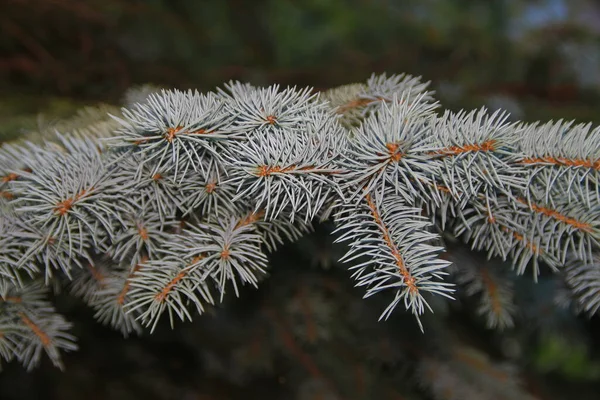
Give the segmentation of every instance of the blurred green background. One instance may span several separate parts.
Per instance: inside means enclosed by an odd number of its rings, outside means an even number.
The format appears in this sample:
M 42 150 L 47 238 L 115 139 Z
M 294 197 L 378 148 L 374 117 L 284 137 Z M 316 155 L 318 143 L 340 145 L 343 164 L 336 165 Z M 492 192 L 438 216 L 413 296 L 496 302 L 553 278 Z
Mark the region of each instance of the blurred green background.
M 446 108 L 485 106 L 507 108 L 518 118 L 533 120 L 559 117 L 598 121 L 597 111 L 600 100 L 600 4 L 594 0 L 224 0 L 217 1 L 175 0 L 5 0 L 0 3 L 0 113 L 2 134 L 6 136 L 72 113 L 73 103 L 119 102 L 127 89 L 138 84 L 151 83 L 167 87 L 210 89 L 232 79 L 261 84 L 306 85 L 321 89 L 364 80 L 373 72 L 405 72 L 431 80 Z
M 232 79 L 261 84 L 312 86 L 320 90 L 367 79 L 372 73 L 411 73 L 430 81 L 444 107 L 454 109 L 484 106 L 509 110 L 515 119 L 532 121 L 564 118 L 600 123 L 600 0 L 252 0 L 2 0 L 0 4 L 0 140 L 4 141 L 51 126 L 87 105 L 124 103 L 127 90 L 145 83 L 163 87 L 210 89 Z M 225 398 L 289 398 L 295 376 L 324 374 L 337 389 L 338 396 L 324 396 L 317 385 L 292 398 L 315 399 L 351 398 L 427 399 L 440 397 L 405 396 L 404 385 L 420 386 L 398 380 L 413 353 L 394 349 L 395 344 L 427 350 L 409 317 L 388 325 L 375 323 L 380 309 L 361 299 L 362 291 L 352 289 L 347 272 L 318 269 L 331 264 L 339 257 L 327 232 L 287 248 L 275 256 L 273 274 L 257 294 L 249 291 L 241 303 L 232 299 L 225 309 L 171 333 L 167 326 L 155 336 L 123 341 L 118 334 L 92 324 L 88 310 L 62 305 L 71 320 L 84 321 L 76 328 L 82 350 L 66 359 L 69 376 L 46 366 L 30 375 L 13 365 L 0 378 L 0 395 L 12 399 L 140 398 L 220 399 Z M 582 398 L 597 398 L 600 371 L 597 318 L 589 323 L 569 315 L 564 324 L 549 331 L 550 320 L 559 319 L 545 305 L 523 311 L 520 328 L 504 336 L 488 332 L 470 320 L 447 318 L 465 343 L 477 343 L 495 359 L 506 359 L 520 368 L 528 392 L 541 399 L 566 398 L 576 392 Z M 324 341 L 339 334 L 343 339 L 325 347 L 319 340 L 295 341 L 314 318 L 323 323 Z M 429 341 L 447 340 L 447 329 L 428 328 Z M 529 286 L 521 294 L 546 293 L 543 285 Z M 274 356 L 271 348 L 278 339 L 285 351 Z M 314 315 L 304 309 L 303 299 L 314 301 Z M 548 319 L 532 328 L 526 324 L 534 317 Z M 262 347 L 254 347 L 243 333 L 247 330 Z M 238 378 L 248 368 L 259 377 Z M 213 380 L 202 370 L 223 373 Z M 221 357 L 226 348 L 235 350 L 227 357 Z M 301 299 L 289 306 L 287 298 Z M 204 370 L 198 368 L 200 353 Z

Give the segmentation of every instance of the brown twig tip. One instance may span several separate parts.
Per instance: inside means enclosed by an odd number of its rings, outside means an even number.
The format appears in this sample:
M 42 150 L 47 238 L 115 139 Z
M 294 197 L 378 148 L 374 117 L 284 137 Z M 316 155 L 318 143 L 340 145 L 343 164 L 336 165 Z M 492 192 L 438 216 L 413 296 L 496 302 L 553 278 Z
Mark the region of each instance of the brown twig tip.
M 54 211 L 58 214 L 62 216 L 68 213 L 72 206 L 74 201 L 74 200 L 70 198 L 60 202 L 55 206 Z
M 257 168 L 258 171 L 257 174 L 260 177 L 264 177 L 277 173 L 284 173 L 289 172 L 295 169 L 295 165 L 283 168 L 279 166 L 272 166 L 262 165 Z
M 246 226 L 259 221 L 260 220 L 264 217 L 266 213 L 265 210 L 260 210 L 254 213 L 251 213 L 245 217 L 241 218 L 237 224 L 236 223 L 235 229 L 238 229 L 244 226 Z
M 435 186 L 439 191 L 450 194 L 451 192 L 451 190 L 447 187 L 442 185 L 436 184 L 435 185 Z
M 481 271 L 482 280 L 484 285 L 487 289 L 491 302 L 492 308 L 492 312 L 497 315 L 501 315 L 503 307 L 500 300 L 497 286 L 490 274 L 487 268 L 483 268 Z
M 94 266 L 92 264 L 88 264 L 88 268 L 92 276 L 97 282 L 101 284 L 104 282 L 105 278 L 105 276 L 101 273 L 99 269 L 98 269 Z
M 5 199 L 10 200 L 14 198 L 14 196 L 11 192 L 5 191 L 0 191 L 0 197 L 5 198 Z
M 382 234 L 384 242 L 390 250 L 405 284 L 408 288 L 411 294 L 416 294 L 419 290 L 416 283 L 416 279 L 412 276 L 406 265 L 400 252 L 392 239 L 388 229 L 384 223 L 370 194 L 368 194 L 365 198 L 372 215 Z
M 274 115 L 270 115 L 266 117 L 266 121 L 271 125 L 275 125 L 277 121 L 277 119 Z
M 362 98 L 358 98 L 350 101 L 336 108 L 336 113 L 342 114 L 350 110 L 362 107 L 378 101 L 388 101 L 385 99 L 380 97 L 375 99 Z
M 73 198 L 69 198 L 60 202 L 56 204 L 54 210 L 58 215 L 63 216 L 69 212 L 74 204 L 79 200 L 80 200 L 94 190 L 94 186 L 89 189 L 84 189 L 77 194 Z
M 19 316 L 25 325 L 39 338 L 42 345 L 46 348 L 51 344 L 51 340 L 49 336 L 36 324 L 28 317 L 24 313 L 20 312 Z
M 528 241 L 524 236 L 506 226 L 500 225 L 498 226 L 505 232 L 510 234 L 517 240 L 522 242 L 536 254 L 539 255 L 542 253 L 542 250 L 538 248 L 535 244 Z M 490 224 L 494 224 L 497 222 L 495 217 L 490 214 L 487 218 L 487 222 Z
M 179 224 L 179 229 L 182 230 L 186 228 L 187 226 L 187 224 L 186 220 L 182 219 L 181 221 L 180 219 L 178 226 Z
M 333 175 L 341 173 L 339 170 L 321 169 L 311 165 L 299 168 L 295 164 L 287 167 L 259 165 L 256 170 L 255 175 L 259 177 L 266 177 L 274 174 L 281 173 L 287 173 L 300 172 L 320 174 L 329 175 Z
M 22 298 L 17 296 L 10 296 L 4 297 L 0 296 L 0 301 L 8 302 L 9 303 L 13 303 L 17 304 L 22 303 Z
M 581 167 L 588 168 L 596 170 L 600 170 L 600 160 L 578 159 L 570 159 L 563 157 L 558 157 L 546 156 L 544 157 L 530 157 L 522 159 L 519 163 L 526 164 L 550 164 L 559 166 L 572 167 Z
M 91 189 L 84 189 L 75 196 L 74 200 L 76 201 L 81 199 L 87 195 L 92 191 L 94 190 L 94 187 L 89 188 Z
M 157 173 L 153 175 L 152 178 L 154 181 L 158 181 L 162 179 L 164 177 L 159 173 Z
M 564 223 L 570 225 L 579 230 L 589 233 L 593 232 L 593 227 L 588 223 L 583 222 L 571 217 L 569 217 L 557 211 L 550 208 L 534 204 L 530 205 L 531 210 L 542 214 Z M 526 200 L 518 198 L 517 201 L 523 204 L 528 204 Z
M 403 157 L 403 153 L 400 151 L 399 147 L 400 147 L 398 143 L 388 143 L 387 142 L 386 147 L 390 156 L 390 160 L 396 162 L 397 162 Z
M 196 264 L 202 260 L 202 259 L 206 258 L 206 255 L 204 254 L 200 254 L 193 258 L 191 262 L 187 265 L 191 266 Z
M 130 287 L 130 283 L 129 279 L 127 279 L 117 299 L 117 304 L 121 305 L 122 306 L 124 305 L 126 297 Z
M 7 183 L 11 181 L 13 181 L 19 178 L 20 177 L 18 174 L 14 173 L 9 173 L 9 174 L 3 177 L 2 180 L 3 183 Z
M 491 139 L 479 144 L 468 144 L 461 146 L 450 146 L 438 151 L 430 153 L 436 155 L 443 155 L 448 156 L 457 155 L 470 152 L 484 152 L 495 151 L 497 144 L 495 140 Z
M 138 145 L 143 144 L 148 142 L 148 139 L 140 139 L 133 142 L 134 145 Z
M 135 275 L 142 267 L 148 260 L 148 256 L 143 256 L 138 264 L 134 268 L 132 272 L 131 272 L 126 280 L 124 285 L 117 299 L 117 303 L 122 306 L 125 302 L 127 294 L 130 288 L 131 280 Z
M 186 276 L 189 270 L 187 269 L 183 269 L 158 293 L 156 294 L 155 299 L 159 302 L 163 302 L 169 294 L 178 283 L 180 281 Z
M 178 126 L 174 128 L 168 128 L 165 134 L 165 139 L 170 143 L 175 139 L 176 135 L 182 128 L 181 126 Z
M 539 248 L 534 244 L 526 240 L 522 235 L 517 232 L 512 232 L 513 236 L 514 237 L 518 240 L 524 242 L 528 248 L 529 248 L 536 254 L 540 254 L 541 252 Z
M 213 193 L 216 189 L 217 185 L 215 182 L 209 182 L 205 187 L 206 192 L 209 194 Z
M 521 234 L 508 228 L 509 227 L 503 227 L 502 229 L 506 232 L 512 234 L 513 237 L 517 240 L 524 243 L 526 247 L 528 247 L 533 253 L 537 255 L 541 255 L 542 253 L 542 249 L 538 248 L 535 244 L 529 241 Z
M 141 237 L 143 241 L 147 241 L 149 237 L 147 229 L 144 227 L 140 227 L 139 231 L 138 232 L 140 237 Z
M 228 260 L 230 257 L 230 252 L 228 246 L 225 246 L 223 250 L 222 250 L 220 254 L 220 258 L 223 260 Z

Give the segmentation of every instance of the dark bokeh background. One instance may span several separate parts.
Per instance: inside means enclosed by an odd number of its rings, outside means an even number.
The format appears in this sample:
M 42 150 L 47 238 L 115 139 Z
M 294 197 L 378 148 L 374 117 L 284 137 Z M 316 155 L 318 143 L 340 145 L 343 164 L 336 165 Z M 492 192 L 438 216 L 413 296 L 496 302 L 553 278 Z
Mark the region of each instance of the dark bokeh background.
M 0 2 L 0 135 L 5 141 L 72 115 L 80 106 L 100 103 L 121 104 L 127 90 L 140 84 L 209 90 L 233 78 L 258 84 L 309 85 L 320 90 L 364 80 L 372 73 L 409 73 L 429 79 L 446 109 L 485 106 L 510 110 L 514 118 L 528 120 L 567 118 L 600 123 L 600 0 L 218 0 L 4 0 Z M 231 298 L 223 309 L 173 331 L 163 325 L 156 335 L 123 340 L 118 334 L 93 324 L 88 309 L 59 298 L 59 306 L 76 325 L 81 351 L 64 359 L 67 369 L 63 374 L 46 363 L 30 375 L 14 364 L 0 375 L 0 399 L 222 399 L 237 398 L 290 399 L 436 399 L 427 380 L 448 379 L 409 371 L 413 361 L 451 339 L 475 346 L 494 361 L 507 362 L 518 371 L 515 375 L 527 391 L 538 399 L 598 398 L 598 321 L 552 314 L 546 304 L 532 306 L 529 297 L 515 330 L 501 335 L 487 330 L 472 317 L 468 305 L 442 313 L 445 322 L 430 321 L 425 340 L 416 330 L 413 319 L 401 316 L 386 325 L 375 322 L 383 303 L 361 300 L 362 291 L 353 289 L 347 273 L 334 264 L 340 253 L 332 245 L 325 226 L 320 235 L 284 249 L 273 258 L 273 273 L 258 292 L 250 290 L 238 301 Z M 525 282 L 523 291 L 542 298 L 547 287 Z M 555 335 L 543 336 L 531 332 L 535 329 L 555 329 Z M 494 372 L 489 374 L 501 384 L 513 381 Z M 548 326 L 534 319 L 544 311 Z M 477 361 L 474 368 L 485 370 L 486 366 Z
M 119 101 L 125 90 L 134 85 L 148 83 L 185 88 L 209 89 L 233 78 L 258 84 L 310 85 L 320 89 L 363 80 L 374 72 L 405 72 L 423 76 L 434 83 L 440 97 L 453 107 L 501 103 L 520 110 L 519 115 L 531 119 L 546 118 L 557 115 L 594 120 L 599 101 L 600 77 L 600 6 L 596 0 L 317 0 L 232 0 L 210 1 L 180 0 L 5 0 L 0 3 L 0 85 L 4 102 L 16 96 L 33 96 L 29 112 L 49 105 L 41 101 L 51 96 L 75 98 L 85 101 Z M 11 111 L 11 105 L 2 104 L 3 109 Z

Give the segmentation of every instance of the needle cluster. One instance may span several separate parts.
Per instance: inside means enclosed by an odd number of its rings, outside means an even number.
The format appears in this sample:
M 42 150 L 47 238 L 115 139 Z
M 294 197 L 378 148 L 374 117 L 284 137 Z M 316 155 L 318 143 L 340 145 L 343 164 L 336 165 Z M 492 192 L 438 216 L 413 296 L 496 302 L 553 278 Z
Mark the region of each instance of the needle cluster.
M 387 320 L 398 307 L 418 318 L 430 309 L 431 295 L 451 299 L 456 289 L 447 277 L 451 265 L 444 253 L 444 237 L 459 237 L 490 256 L 510 261 L 518 274 L 530 269 L 536 277 L 542 264 L 556 271 L 568 264 L 567 283 L 585 311 L 596 312 L 600 303 L 597 286 L 600 219 L 600 128 L 563 121 L 541 124 L 510 123 L 506 113 L 481 110 L 440 113 L 427 83 L 409 75 L 373 76 L 365 84 L 354 84 L 323 93 L 276 85 L 265 88 L 233 82 L 212 92 L 166 90 L 153 92 L 85 129 L 79 125 L 94 113 L 81 114 L 73 129 L 50 137 L 2 146 L 0 153 L 0 354 L 6 361 L 17 359 L 29 369 L 37 364 L 43 351 L 60 367 L 60 352 L 76 349 L 67 321 L 55 311 L 48 299 L 64 291 L 82 299 L 94 312 L 97 320 L 127 335 L 155 329 L 163 315 L 171 321 L 190 320 L 246 285 L 257 286 L 268 271 L 268 252 L 311 231 L 313 221 L 331 219 L 336 225 L 337 240 L 349 246 L 343 260 L 366 295 L 389 296 L 390 301 L 380 317 Z M 512 326 L 511 281 L 491 271 L 461 269 L 458 282 L 471 294 L 481 296 L 480 313 L 487 317 L 489 327 Z

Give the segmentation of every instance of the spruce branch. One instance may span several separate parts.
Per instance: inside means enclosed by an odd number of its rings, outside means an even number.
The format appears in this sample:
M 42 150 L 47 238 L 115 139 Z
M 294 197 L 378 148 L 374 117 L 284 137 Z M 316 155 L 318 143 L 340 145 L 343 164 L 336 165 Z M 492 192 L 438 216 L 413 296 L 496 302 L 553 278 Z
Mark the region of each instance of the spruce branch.
M 5 283 L 0 284 L 0 310 L 2 316 L 0 320 L 0 352 L 7 361 L 15 357 L 29 370 L 37 366 L 41 360 L 42 351 L 46 353 L 54 365 L 62 369 L 63 367 L 59 351 L 76 351 L 75 337 L 67 332 L 72 326 L 62 316 L 56 313 L 52 305 L 47 299 L 48 288 L 41 281 L 34 281 L 19 289 Z
M 402 97 L 393 97 L 391 105 L 383 104 L 378 112 L 370 116 L 357 130 L 339 164 L 343 170 L 344 188 L 354 188 L 356 194 L 376 193 L 376 201 L 380 201 L 387 187 L 392 187 L 394 193 L 400 196 L 407 204 L 414 204 L 420 200 L 432 200 L 434 183 L 431 178 L 440 174 L 439 166 L 431 162 L 430 149 L 428 145 L 428 123 L 437 105 L 425 103 L 423 95 L 417 96 L 411 104 L 403 93 Z
M 131 281 L 148 261 L 147 256 L 142 256 L 137 264 L 132 269 L 130 265 L 120 264 L 113 268 L 110 274 L 105 277 L 102 282 L 102 286 L 96 291 L 93 299 L 90 304 L 96 312 L 94 316 L 100 323 L 111 326 L 113 329 L 118 330 L 126 337 L 133 332 L 141 334 L 143 329 L 138 321 L 139 312 L 128 310 L 131 299 Z
M 156 168 L 174 165 L 174 179 L 191 168 L 195 170 L 203 165 L 202 160 L 207 155 L 218 157 L 218 142 L 239 137 L 229 129 L 231 114 L 224 111 L 224 101 L 214 93 L 202 94 L 190 91 L 185 92 L 164 90 L 159 94 L 151 94 L 144 103 L 137 103 L 133 110 L 123 109 L 123 118 L 114 117 L 121 125 L 118 135 L 111 140 L 113 146 L 133 145 L 129 152 L 141 154 L 141 163 L 154 162 Z
M 427 91 L 430 82 L 421 82 L 421 78 L 405 74 L 393 75 L 388 78 L 385 74 L 379 75 L 373 74 L 365 84 L 356 84 L 343 86 L 326 92 L 324 98 L 329 101 L 335 112 L 340 115 L 340 122 L 349 129 L 359 126 L 367 117 L 377 111 L 382 105 L 393 101 L 394 96 L 405 95 L 407 101 L 412 101 L 413 98 L 418 96 L 423 101 L 431 102 L 433 91 Z
M 455 289 L 447 277 L 450 263 L 439 255 L 444 249 L 443 236 L 463 237 L 475 249 L 510 262 L 519 274 L 531 268 L 536 278 L 543 264 L 554 271 L 566 267 L 568 282 L 586 310 L 597 311 L 595 276 L 600 235 L 600 197 L 599 190 L 600 129 L 564 121 L 541 124 L 509 123 L 507 114 L 485 110 L 440 112 L 426 83 L 411 75 L 373 76 L 365 83 L 350 85 L 320 94 L 308 88 L 259 87 L 232 81 L 212 92 L 165 90 L 148 92 L 120 111 L 112 109 L 112 119 L 89 110 L 57 128 L 69 131 L 0 147 L 0 282 L 1 286 L 0 355 L 4 360 L 17 359 L 32 368 L 44 351 L 60 366 L 59 350 L 74 350 L 73 338 L 66 332 L 69 326 L 44 297 L 50 286 L 60 287 L 67 282 L 72 294 L 83 299 L 95 312 L 95 318 L 127 335 L 155 329 L 164 313 L 171 321 L 190 320 L 233 292 L 237 296 L 242 285 L 257 286 L 268 270 L 267 253 L 310 232 L 315 219 L 334 221 L 339 241 L 350 246 L 342 261 L 347 262 L 358 285 L 366 289 L 365 297 L 387 293 L 393 298 L 380 316 L 386 320 L 398 306 L 420 318 L 429 307 L 430 295 L 451 299 Z M 488 270 L 463 270 L 460 280 L 468 294 L 481 294 L 481 313 L 487 316 L 489 326 L 508 327 L 513 323 L 509 284 Z M 28 301 L 10 302 L 15 295 Z
M 497 111 L 490 115 L 485 108 L 468 113 L 462 112 L 457 113 L 447 112 L 435 122 L 431 130 L 430 139 L 438 148 L 432 151 L 443 163 L 442 185 L 450 190 L 456 195 L 460 194 L 472 197 L 482 193 L 486 195 L 492 191 L 498 191 L 507 192 L 511 190 L 521 190 L 525 187 L 524 170 L 515 165 L 516 156 L 513 151 L 519 132 L 514 124 L 505 123 L 508 116 Z
M 572 295 L 580 310 L 590 315 L 596 314 L 600 306 L 600 257 L 595 253 L 593 260 L 589 263 L 583 265 L 577 260 L 571 260 L 565 271 L 565 279 L 567 286 L 571 291 Z
M 464 290 L 464 295 L 470 297 L 479 296 L 478 306 L 476 310 L 477 314 L 485 318 L 487 327 L 493 329 L 504 329 L 513 327 L 517 309 L 515 304 L 513 283 L 506 271 L 502 270 L 500 265 L 489 264 L 482 267 L 462 250 L 451 252 L 450 259 L 453 263 L 453 273 L 460 288 Z
M 126 313 L 140 313 L 137 319 L 145 326 L 151 328 L 151 333 L 155 328 L 163 312 L 167 312 L 172 327 L 177 316 L 181 321 L 193 319 L 188 309 L 188 305 L 194 305 L 198 313 L 203 313 L 205 304 L 213 304 L 214 301 L 210 293 L 210 289 L 202 278 L 202 274 L 194 274 L 199 264 L 199 259 L 189 264 L 182 263 L 178 258 L 166 256 L 157 261 L 151 260 L 141 264 L 139 270 L 129 279 L 129 295 L 131 299 L 128 303 Z
M 569 200 L 573 194 L 577 194 L 588 203 L 593 199 L 600 199 L 599 185 L 600 181 L 600 128 L 592 128 L 591 124 L 577 124 L 573 121 L 561 121 L 542 124 L 536 123 L 527 125 L 518 143 L 518 149 L 523 155 L 519 163 L 530 170 L 530 181 L 534 179 L 543 171 L 548 171 L 549 175 L 544 178 L 547 182 L 552 183 L 546 189 L 544 200 L 548 202 L 550 197 L 550 192 L 558 185 L 563 186 Z M 560 181 L 555 186 L 555 181 Z
M 199 261 L 199 270 L 203 275 L 202 279 L 210 279 L 216 287 L 222 300 L 226 292 L 226 286 L 229 281 L 232 285 L 235 293 L 239 297 L 238 282 L 245 284 L 257 285 L 257 274 L 261 274 L 265 271 L 267 260 L 261 249 L 262 237 L 254 232 L 252 221 L 244 218 L 233 218 L 213 224 L 204 224 L 196 226 L 190 225 L 182 234 L 179 241 L 173 243 L 172 252 L 185 259 L 197 259 L 201 257 Z
M 428 292 L 451 298 L 452 285 L 442 281 L 450 262 L 437 258 L 437 254 L 442 248 L 427 244 L 438 237 L 426 229 L 429 225 L 427 219 L 420 215 L 420 210 L 408 207 L 398 195 L 391 193 L 386 195 L 380 206 L 368 193 L 359 205 L 344 206 L 335 216 L 342 236 L 336 241 L 349 241 L 350 251 L 342 258 L 343 262 L 360 261 L 357 265 L 352 266 L 350 270 L 355 270 L 353 277 L 358 280 L 358 286 L 366 286 L 367 290 L 366 297 L 387 289 L 395 291 L 394 299 L 381 315 L 381 319 L 387 319 L 395 307 L 402 302 L 405 308 L 418 317 L 429 307 L 423 293 Z

